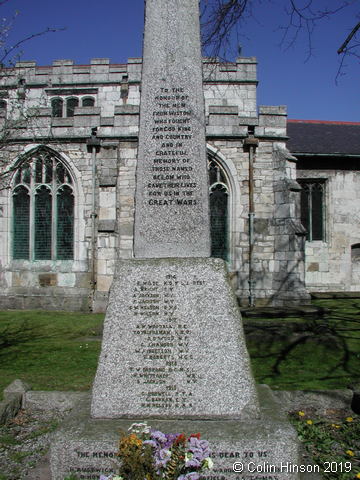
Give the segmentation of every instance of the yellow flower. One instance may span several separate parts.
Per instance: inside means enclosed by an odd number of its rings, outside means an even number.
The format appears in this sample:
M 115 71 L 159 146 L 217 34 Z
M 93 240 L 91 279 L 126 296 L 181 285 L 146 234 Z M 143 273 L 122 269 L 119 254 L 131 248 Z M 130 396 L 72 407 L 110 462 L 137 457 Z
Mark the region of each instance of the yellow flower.
M 342 427 L 341 426 L 336 424 L 334 424 L 330 425 L 334 428 L 338 429 Z
M 303 411 L 299 411 L 298 414 L 301 418 L 302 417 L 306 415 L 305 414 Z
M 314 422 L 310 419 L 305 422 L 309 425 L 312 425 L 313 423 Z
M 353 420 L 353 418 L 352 417 L 348 417 L 344 420 L 346 420 L 346 422 L 352 422 Z
M 357 474 L 355 478 L 359 478 L 360 480 L 360 472 L 358 473 Z
M 354 456 L 355 455 L 353 451 L 351 450 L 347 450 L 345 453 L 350 456 Z
M 142 441 L 138 438 L 136 434 L 133 433 L 128 436 L 128 440 L 130 444 L 134 444 L 135 445 L 140 446 L 142 445 Z

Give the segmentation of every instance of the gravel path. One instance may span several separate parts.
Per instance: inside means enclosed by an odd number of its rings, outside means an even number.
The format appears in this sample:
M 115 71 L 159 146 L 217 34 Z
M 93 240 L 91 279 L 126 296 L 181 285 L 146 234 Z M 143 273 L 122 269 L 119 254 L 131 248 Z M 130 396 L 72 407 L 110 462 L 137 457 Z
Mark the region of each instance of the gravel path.
M 0 426 L 0 480 L 20 480 L 31 479 L 48 480 L 49 476 L 39 475 L 32 475 L 34 467 L 39 464 L 48 450 L 53 432 L 64 417 L 64 413 L 37 411 L 20 410 L 17 416 L 5 425 Z

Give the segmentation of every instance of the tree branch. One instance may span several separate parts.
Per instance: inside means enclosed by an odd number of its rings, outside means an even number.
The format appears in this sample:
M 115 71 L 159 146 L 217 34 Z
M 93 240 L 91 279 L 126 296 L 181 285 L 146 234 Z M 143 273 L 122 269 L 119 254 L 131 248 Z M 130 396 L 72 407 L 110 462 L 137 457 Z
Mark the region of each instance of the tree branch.
M 353 29 L 347 37 L 346 39 L 337 52 L 338 54 L 342 54 L 347 48 L 347 46 L 356 34 L 360 27 L 360 21 Z
M 17 42 L 17 43 L 10 47 L 4 48 L 4 53 L 0 59 L 0 63 L 3 63 L 8 56 L 13 52 L 18 49 L 21 45 L 37 37 L 44 35 L 48 33 L 54 33 L 56 32 L 65 30 L 65 28 L 64 27 L 60 28 L 51 28 L 49 27 L 44 30 L 40 32 L 33 34 L 30 35 Z

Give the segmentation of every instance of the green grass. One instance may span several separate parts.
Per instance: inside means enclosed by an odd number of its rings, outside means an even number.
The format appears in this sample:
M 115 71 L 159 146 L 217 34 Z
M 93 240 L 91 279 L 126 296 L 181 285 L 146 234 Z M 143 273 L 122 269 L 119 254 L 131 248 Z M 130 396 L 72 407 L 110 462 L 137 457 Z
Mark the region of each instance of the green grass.
M 28 311 L 24 312 L 16 311 L 0 312 L 0 391 L 15 379 L 19 378 L 29 383 L 34 390 L 88 390 L 91 386 L 95 372 L 101 344 L 99 337 L 102 327 L 103 315 L 58 312 Z
M 347 299 L 345 300 L 317 300 L 312 303 L 322 309 L 316 314 L 302 318 L 260 319 L 246 321 L 247 343 L 252 362 L 253 371 L 257 382 L 269 384 L 272 388 L 285 390 L 298 389 L 302 390 L 337 389 L 345 388 L 360 381 L 360 299 Z
M 302 318 L 256 319 L 246 321 L 247 343 L 251 357 L 254 374 L 257 382 L 269 384 L 272 388 L 283 389 L 332 389 L 343 388 L 360 381 L 359 365 L 360 361 L 360 299 L 337 300 L 318 300 L 313 303 L 324 310 L 320 313 Z M 30 384 L 34 390 L 89 390 L 95 374 L 101 344 L 99 338 L 101 334 L 103 315 L 58 312 L 30 311 L 0 311 L 0 392 L 16 378 L 22 379 Z

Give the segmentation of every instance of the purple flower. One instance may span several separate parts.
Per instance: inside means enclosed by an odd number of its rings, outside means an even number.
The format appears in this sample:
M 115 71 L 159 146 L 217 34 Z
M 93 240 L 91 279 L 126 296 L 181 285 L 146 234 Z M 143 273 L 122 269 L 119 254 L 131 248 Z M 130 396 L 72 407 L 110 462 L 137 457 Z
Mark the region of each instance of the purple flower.
M 152 430 L 151 433 L 151 438 L 162 444 L 163 443 L 165 443 L 167 439 L 165 434 L 160 431 L 154 430 Z
M 157 443 L 153 440 L 146 440 L 142 442 L 144 443 L 143 444 L 149 445 L 153 447 L 156 447 L 157 445 Z
M 180 475 L 178 478 L 178 480 L 199 480 L 200 476 L 197 472 L 191 472 L 184 475 Z
M 193 458 L 187 461 L 186 460 L 185 466 L 187 467 L 200 468 L 201 466 L 202 461 L 198 459 L 195 457 L 193 457 Z
M 208 442 L 204 440 L 200 440 L 192 436 L 189 440 L 189 450 L 192 454 L 193 452 L 193 457 L 201 461 L 210 456 L 210 451 Z
M 170 459 L 171 458 L 171 454 L 170 450 L 166 449 L 162 449 L 155 452 L 156 465 L 159 466 L 165 466 Z

